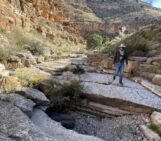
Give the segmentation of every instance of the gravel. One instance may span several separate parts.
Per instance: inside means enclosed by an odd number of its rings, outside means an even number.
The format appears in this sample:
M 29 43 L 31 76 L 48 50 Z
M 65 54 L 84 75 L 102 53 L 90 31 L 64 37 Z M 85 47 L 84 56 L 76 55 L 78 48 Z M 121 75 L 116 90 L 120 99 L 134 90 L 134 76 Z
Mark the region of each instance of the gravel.
M 111 119 L 107 118 L 100 118 L 93 116 L 89 115 L 85 115 L 81 113 L 75 112 L 74 112 L 71 114 L 75 117 L 76 123 L 74 130 L 82 134 L 90 135 L 98 137 L 103 139 L 107 141 L 147 141 L 144 137 L 142 133 L 140 132 L 139 127 L 140 124 L 146 124 L 147 120 L 149 119 L 147 115 L 139 114 L 141 115 L 130 115 L 119 117 L 115 117 Z

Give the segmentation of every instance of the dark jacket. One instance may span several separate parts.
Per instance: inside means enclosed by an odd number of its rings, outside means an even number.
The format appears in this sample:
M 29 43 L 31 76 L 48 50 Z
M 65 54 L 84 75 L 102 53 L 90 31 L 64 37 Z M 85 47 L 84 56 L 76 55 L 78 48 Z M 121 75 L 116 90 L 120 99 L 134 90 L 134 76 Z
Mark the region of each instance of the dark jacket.
M 128 55 L 126 51 L 125 51 L 124 55 L 121 56 L 120 51 L 117 51 L 114 57 L 114 59 L 113 64 L 120 63 L 125 63 L 125 61 L 127 65 L 128 63 Z

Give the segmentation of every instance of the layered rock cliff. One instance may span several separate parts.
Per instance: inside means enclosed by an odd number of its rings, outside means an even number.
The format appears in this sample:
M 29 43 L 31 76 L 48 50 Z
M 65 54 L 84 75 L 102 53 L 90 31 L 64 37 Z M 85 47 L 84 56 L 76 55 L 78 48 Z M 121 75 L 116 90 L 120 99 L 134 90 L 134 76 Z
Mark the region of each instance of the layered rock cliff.
M 57 35 L 55 29 L 60 33 L 64 31 L 67 31 L 73 34 L 73 33 L 77 35 L 74 40 L 78 41 L 79 35 L 86 36 L 91 33 L 96 32 L 102 33 L 107 35 L 116 34 L 118 30 L 121 26 L 126 26 L 129 32 L 133 31 L 139 27 L 142 27 L 153 23 L 161 18 L 161 10 L 160 10 L 142 2 L 141 1 L 137 2 L 134 0 L 100 0 L 60 0 L 5 0 L 1 0 L 0 9 L 1 14 L 0 19 L 0 25 L 8 29 L 12 29 L 15 26 L 20 26 L 28 30 L 35 29 L 40 32 L 44 35 L 52 39 Z M 64 35 L 59 36 L 65 36 Z

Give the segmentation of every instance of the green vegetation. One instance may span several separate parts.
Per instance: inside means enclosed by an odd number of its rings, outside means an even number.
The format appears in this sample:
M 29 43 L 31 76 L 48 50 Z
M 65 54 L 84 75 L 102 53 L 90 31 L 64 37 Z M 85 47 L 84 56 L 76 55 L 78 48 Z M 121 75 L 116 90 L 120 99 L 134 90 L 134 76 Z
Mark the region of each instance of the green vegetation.
M 148 127 L 155 132 L 159 134 L 160 137 L 161 135 L 161 127 L 156 125 L 149 125 Z
M 44 93 L 48 96 L 51 101 L 53 105 L 59 105 L 60 107 L 64 105 L 65 105 L 66 102 L 70 102 L 72 104 L 74 102 L 79 101 L 82 94 L 82 90 L 83 88 L 79 81 L 72 81 L 69 83 L 61 85 L 57 84 L 53 81 L 48 82 L 46 83 L 51 85 L 49 85 L 45 88 L 45 92 Z
M 10 52 L 10 50 L 2 48 L 0 48 L 0 61 L 4 61 L 8 59 Z
M 17 76 L 20 81 L 21 85 L 27 87 L 25 86 L 32 87 L 40 82 L 40 81 L 49 79 L 50 78 L 44 75 L 42 75 L 38 73 L 34 73 L 34 69 L 33 71 L 27 70 L 24 68 L 19 68 L 15 70 L 15 75 Z
M 33 41 L 32 43 L 32 41 L 28 43 L 29 47 L 28 45 L 29 48 L 28 49 L 32 54 L 36 55 L 36 54 L 40 55 L 44 55 L 45 48 L 43 46 L 40 42 L 35 42 Z
M 1 27 L 0 28 L 0 33 L 6 33 L 6 29 L 5 29 Z
M 87 39 L 87 48 L 90 49 L 94 49 L 102 47 L 104 40 L 105 39 L 101 36 L 97 34 L 94 34 L 90 35 Z
M 76 68 L 71 71 L 75 74 L 81 74 L 85 73 L 85 70 L 81 67 L 78 65 L 76 65 Z
M 127 47 L 126 49 L 130 56 L 141 56 L 152 57 L 158 55 L 160 55 L 161 51 L 161 48 L 159 47 L 161 40 L 161 27 L 158 23 L 157 25 L 152 25 L 154 26 L 147 27 L 135 33 L 127 35 L 122 39 L 115 37 L 117 38 L 110 40 L 112 41 L 107 42 L 100 50 L 101 53 L 105 53 L 109 55 L 109 56 L 113 56 L 116 50 L 121 43 L 124 43 Z

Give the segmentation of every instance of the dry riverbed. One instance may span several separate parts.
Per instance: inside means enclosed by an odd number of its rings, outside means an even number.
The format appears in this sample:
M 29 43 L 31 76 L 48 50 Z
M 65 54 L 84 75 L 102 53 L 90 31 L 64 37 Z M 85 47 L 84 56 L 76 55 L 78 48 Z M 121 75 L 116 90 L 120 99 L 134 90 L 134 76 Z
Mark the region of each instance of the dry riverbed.
M 74 130 L 82 134 L 91 135 L 101 138 L 107 141 L 146 141 L 145 137 L 144 136 L 139 129 L 139 125 L 144 124 L 149 121 L 148 115 L 142 115 L 144 114 L 136 115 L 129 115 L 120 117 L 108 118 L 100 118 L 95 116 L 87 115 L 80 113 L 76 112 L 72 112 L 72 114 L 75 118 L 76 123 L 75 126 Z

